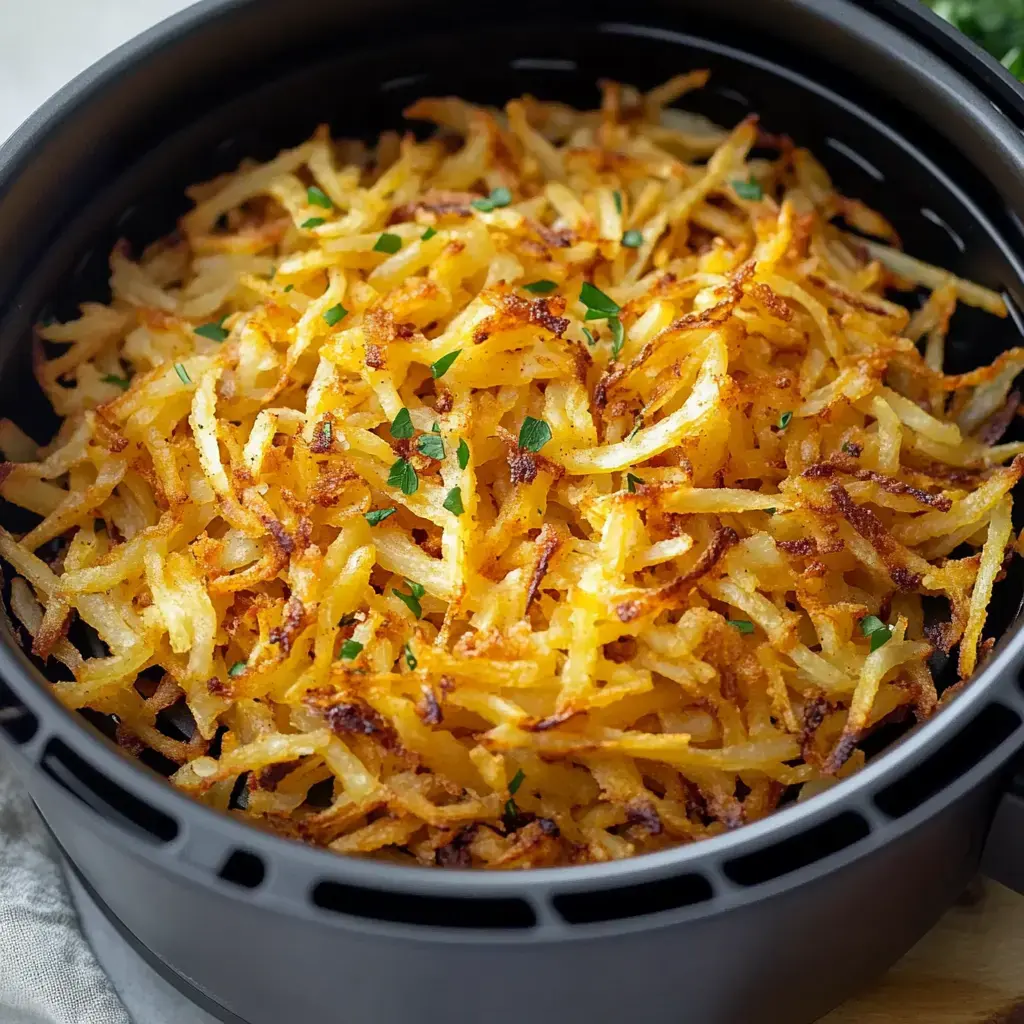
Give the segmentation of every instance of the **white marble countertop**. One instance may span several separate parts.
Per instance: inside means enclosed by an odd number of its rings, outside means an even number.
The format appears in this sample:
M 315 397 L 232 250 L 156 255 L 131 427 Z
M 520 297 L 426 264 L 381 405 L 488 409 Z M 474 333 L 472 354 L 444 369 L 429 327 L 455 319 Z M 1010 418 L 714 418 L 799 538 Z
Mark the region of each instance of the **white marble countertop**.
M 112 49 L 164 18 L 188 6 L 191 0 L 0 0 L 0 140 L 4 139 L 37 107 L 62 85 Z

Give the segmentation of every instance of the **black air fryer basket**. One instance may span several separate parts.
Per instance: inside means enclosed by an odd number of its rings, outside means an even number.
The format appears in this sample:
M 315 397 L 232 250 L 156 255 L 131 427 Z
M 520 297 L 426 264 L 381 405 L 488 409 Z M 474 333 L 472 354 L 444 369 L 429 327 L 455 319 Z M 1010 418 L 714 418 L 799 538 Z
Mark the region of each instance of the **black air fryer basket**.
M 1024 803 L 1013 791 L 1011 758 L 1024 744 L 1020 571 L 998 591 L 988 626 L 1003 637 L 974 682 L 946 708 L 840 786 L 725 836 L 624 862 L 513 873 L 425 870 L 341 857 L 267 835 L 189 801 L 153 771 L 127 759 L 89 722 L 60 708 L 4 618 L 0 651 L 0 744 L 19 769 L 72 869 L 123 934 L 188 996 L 224 1021 L 270 1024 L 341 1021 L 353 1024 L 584 1022 L 591 1024 L 803 1024 L 825 1012 L 899 957 L 957 896 L 982 861 L 1002 879 L 1024 881 Z M 823 159 L 840 187 L 889 215 L 912 253 L 1005 292 L 1014 316 L 1003 322 L 959 312 L 949 359 L 963 370 L 1020 341 L 1024 303 L 1024 95 L 997 64 L 911 0 L 639 0 L 633 2 L 473 4 L 459 0 L 208 0 L 131 43 L 64 89 L 0 150 L 0 390 L 3 412 L 43 437 L 56 426 L 30 376 L 30 325 L 49 313 L 67 317 L 79 300 L 106 295 L 106 254 L 120 235 L 140 246 L 168 231 L 184 210 L 183 187 L 235 167 L 244 155 L 267 158 L 329 120 L 336 134 L 369 136 L 401 123 L 401 109 L 418 96 L 454 93 L 492 103 L 526 92 L 592 106 L 601 76 L 649 86 L 685 69 L 708 66 L 712 83 L 689 104 L 726 125 L 755 110 L 768 130 L 788 133 Z

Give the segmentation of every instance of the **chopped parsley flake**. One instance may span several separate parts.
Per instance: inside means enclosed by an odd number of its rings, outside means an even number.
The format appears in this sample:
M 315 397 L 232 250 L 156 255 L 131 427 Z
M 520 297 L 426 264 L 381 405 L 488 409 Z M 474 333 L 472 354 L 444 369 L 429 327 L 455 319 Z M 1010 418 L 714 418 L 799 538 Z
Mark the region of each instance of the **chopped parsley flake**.
M 245 661 L 236 661 L 228 670 L 229 676 L 236 677 L 244 673 L 247 666 Z
M 617 359 L 621 352 L 624 342 L 624 329 L 620 319 L 617 317 L 612 317 L 608 322 L 612 337 L 612 342 L 611 353 L 613 359 Z
M 341 659 L 350 660 L 355 658 L 363 651 L 363 644 L 350 639 L 345 641 L 341 646 L 339 655 Z
M 631 473 L 628 473 L 626 479 L 628 493 L 635 493 L 637 484 L 644 484 L 644 480 L 641 478 Z
M 373 247 L 373 251 L 392 255 L 398 252 L 402 244 L 402 240 L 400 236 L 396 234 L 386 232 L 381 234 Z
M 543 420 L 527 416 L 524 420 L 519 435 L 518 444 L 521 449 L 536 453 L 551 439 L 552 435 L 549 425 Z
M 387 482 L 389 486 L 398 488 L 406 495 L 413 495 L 418 488 L 418 477 L 415 469 L 407 459 L 400 458 L 392 465 Z
M 365 513 L 364 517 L 370 526 L 375 526 L 396 512 L 396 508 L 390 507 L 388 508 L 371 510 Z
M 781 414 L 778 421 L 778 430 L 784 430 L 788 427 L 793 415 L 792 411 L 786 411 Z
M 443 503 L 443 508 L 457 516 L 461 516 L 464 512 L 460 487 L 456 486 L 449 491 Z
M 323 314 L 323 318 L 327 325 L 333 327 L 347 315 L 348 311 L 339 303 L 331 307 Z
M 329 210 L 333 209 L 333 202 L 321 189 L 316 186 L 311 186 L 307 188 L 307 201 L 310 205 L 314 205 Z
M 460 439 L 457 451 L 457 458 L 460 469 L 465 470 L 468 464 L 470 456 L 470 449 L 465 439 Z
M 112 374 L 107 374 L 102 378 L 103 382 L 115 385 L 123 390 L 127 390 L 130 385 L 130 378 L 122 377 Z
M 734 627 L 742 634 L 752 634 L 754 631 L 754 626 L 752 622 L 748 620 L 727 620 L 728 624 Z
M 731 182 L 733 189 L 740 198 L 747 200 L 757 201 L 763 199 L 763 192 L 759 183 L 752 178 L 745 180 L 735 180 Z
M 174 363 L 174 368 L 179 378 L 183 383 L 188 384 L 192 383 L 191 379 L 185 367 L 182 363 Z
M 393 437 L 397 439 L 407 439 L 413 436 L 414 430 L 409 409 L 404 407 L 399 412 L 391 423 L 390 430 Z
M 445 459 L 445 452 L 443 439 L 439 434 L 429 433 L 421 435 L 417 440 L 416 445 L 418 451 L 423 455 L 429 458 L 439 461 Z
M 216 342 L 222 342 L 228 337 L 229 333 L 223 326 L 228 316 L 227 315 L 214 322 L 209 322 L 199 326 L 194 329 L 194 334 L 207 338 Z
M 523 289 L 535 294 L 540 295 L 548 294 L 558 288 L 557 283 L 548 279 L 543 279 L 537 281 L 522 285 Z
M 315 216 L 307 219 L 301 223 L 300 227 L 303 229 L 312 229 L 322 225 L 326 222 L 324 217 Z
M 449 370 L 461 352 L 461 348 L 446 354 L 430 365 L 431 373 L 434 379 L 439 379 Z
M 617 315 L 620 311 L 620 307 L 612 299 L 589 282 L 582 283 L 579 299 L 587 309 L 586 316 L 587 320 L 604 319 Z
M 622 237 L 621 242 L 622 245 L 629 248 L 638 248 L 643 244 L 644 240 L 643 234 L 638 230 L 633 229 L 625 232 Z
M 428 227 L 421 237 L 421 241 L 426 241 L 434 237 L 437 233 L 436 229 L 432 226 L 428 226 Z

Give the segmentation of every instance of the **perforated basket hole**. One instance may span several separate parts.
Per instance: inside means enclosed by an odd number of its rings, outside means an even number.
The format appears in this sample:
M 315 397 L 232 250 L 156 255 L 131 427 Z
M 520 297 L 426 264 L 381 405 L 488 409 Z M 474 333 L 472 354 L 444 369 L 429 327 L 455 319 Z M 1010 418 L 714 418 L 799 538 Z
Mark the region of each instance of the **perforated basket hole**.
M 51 739 L 44 750 L 40 763 L 42 770 L 68 793 L 102 816 L 143 837 L 163 843 L 172 841 L 179 832 L 177 823 L 170 817 L 121 787 L 84 760 L 60 740 Z
M 1019 715 L 1002 704 L 993 703 L 983 709 L 949 741 L 938 750 L 875 795 L 874 802 L 880 811 L 892 818 L 898 818 L 909 813 L 974 767 L 1016 731 L 1022 723 Z
M 715 893 L 710 881 L 701 874 L 691 873 L 664 879 L 613 888 L 559 893 L 552 898 L 557 912 L 570 924 L 587 924 L 643 916 L 694 905 L 710 900 Z
M 265 864 L 261 857 L 248 851 L 240 850 L 234 850 L 226 860 L 218 873 L 219 878 L 246 889 L 254 889 L 260 886 L 264 880 L 266 871 Z
M 322 881 L 315 886 L 311 894 L 312 902 L 321 909 L 367 919 L 429 927 L 472 929 L 527 929 L 536 926 L 536 915 L 527 901 L 511 897 L 467 898 L 424 895 L 368 889 L 336 882 Z
M 39 725 L 38 718 L 24 705 L 16 698 L 14 694 L 6 684 L 0 681 L 0 730 L 14 742 L 20 745 L 26 743 L 36 735 Z
M 859 813 L 848 811 L 788 838 L 764 847 L 758 851 L 724 862 L 723 871 L 730 880 L 741 886 L 756 886 L 798 870 L 834 854 L 866 838 L 870 832 L 870 825 Z

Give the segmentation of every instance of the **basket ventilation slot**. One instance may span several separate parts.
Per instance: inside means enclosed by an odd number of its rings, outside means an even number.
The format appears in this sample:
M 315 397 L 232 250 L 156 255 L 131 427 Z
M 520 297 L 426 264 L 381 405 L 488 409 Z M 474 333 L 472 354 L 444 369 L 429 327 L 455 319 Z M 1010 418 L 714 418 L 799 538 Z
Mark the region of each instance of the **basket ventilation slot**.
M 51 739 L 45 748 L 40 763 L 41 768 L 67 792 L 99 814 L 142 837 L 164 843 L 172 841 L 178 835 L 178 825 L 174 820 L 121 787 L 89 764 L 60 740 Z
M 368 889 L 336 882 L 325 881 L 317 884 L 312 891 L 312 901 L 317 907 L 330 911 L 373 920 L 437 928 L 484 929 L 527 929 L 536 926 L 536 915 L 528 902 L 515 898 L 467 898 L 424 895 Z
M 553 903 L 557 912 L 570 924 L 584 924 L 627 919 L 690 906 L 710 900 L 714 894 L 711 883 L 703 875 L 692 873 L 623 887 L 561 893 L 553 896 Z
M 0 730 L 14 742 L 18 744 L 25 744 L 34 737 L 38 730 L 39 723 L 37 718 L 28 708 L 21 704 L 6 684 L 0 681 Z
M 897 780 L 877 793 L 874 798 L 875 805 L 889 817 L 898 818 L 909 813 L 969 771 L 1015 732 L 1022 723 L 1018 714 L 1002 704 L 994 703 L 987 706 L 979 713 L 947 743 Z
M 266 871 L 263 859 L 257 855 L 247 851 L 234 850 L 226 860 L 218 873 L 218 877 L 235 885 L 248 889 L 258 888 L 264 880 Z
M 870 825 L 859 813 L 848 811 L 788 838 L 764 847 L 758 851 L 724 862 L 723 871 L 730 880 L 741 886 L 757 886 L 803 868 L 832 855 L 866 838 L 870 833 Z

